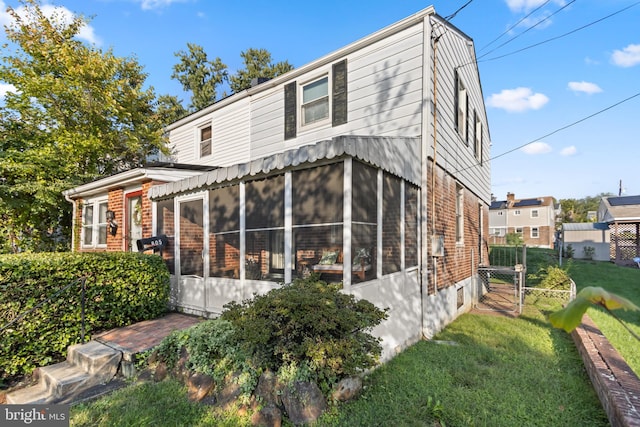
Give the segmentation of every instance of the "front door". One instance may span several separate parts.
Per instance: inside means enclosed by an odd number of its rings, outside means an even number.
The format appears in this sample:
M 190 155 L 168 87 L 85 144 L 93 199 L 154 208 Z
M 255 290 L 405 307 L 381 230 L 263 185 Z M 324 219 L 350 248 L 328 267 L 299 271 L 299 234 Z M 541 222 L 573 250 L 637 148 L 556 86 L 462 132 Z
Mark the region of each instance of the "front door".
M 126 200 L 126 210 L 127 214 L 126 221 L 127 251 L 138 251 L 137 244 L 137 240 L 142 238 L 142 198 L 140 192 L 127 195 Z
M 179 233 L 178 246 L 179 268 L 179 295 L 180 305 L 189 307 L 198 310 L 205 310 L 205 260 L 207 256 L 205 252 L 204 207 L 203 197 L 179 202 Z

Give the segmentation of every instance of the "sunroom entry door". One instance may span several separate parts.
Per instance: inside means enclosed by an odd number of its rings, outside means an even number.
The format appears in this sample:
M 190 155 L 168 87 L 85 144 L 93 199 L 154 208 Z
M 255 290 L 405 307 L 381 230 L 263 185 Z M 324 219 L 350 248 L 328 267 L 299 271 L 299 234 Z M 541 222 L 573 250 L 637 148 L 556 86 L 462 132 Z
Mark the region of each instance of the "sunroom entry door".
M 204 261 L 207 255 L 205 251 L 204 214 L 204 202 L 202 198 L 179 201 L 179 305 L 198 310 L 204 310 L 205 302 L 205 265 Z

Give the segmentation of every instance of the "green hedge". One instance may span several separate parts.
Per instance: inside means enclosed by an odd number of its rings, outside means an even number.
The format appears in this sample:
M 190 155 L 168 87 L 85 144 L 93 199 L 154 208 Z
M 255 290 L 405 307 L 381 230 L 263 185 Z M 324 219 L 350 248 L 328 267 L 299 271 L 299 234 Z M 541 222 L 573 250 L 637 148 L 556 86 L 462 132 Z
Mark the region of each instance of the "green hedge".
M 29 374 L 34 368 L 63 360 L 68 346 L 81 341 L 81 308 L 82 292 L 81 279 L 85 281 L 85 340 L 97 332 L 157 317 L 167 310 L 170 287 L 169 272 L 159 256 L 120 252 L 116 253 L 46 253 L 7 255 L 0 255 L 0 329 L 0 361 L 0 381 L 13 375 Z M 13 320 L 24 315 L 20 320 L 6 327 Z M 53 295 L 57 295 L 51 302 L 44 302 Z M 41 304 L 40 308 L 29 311 Z

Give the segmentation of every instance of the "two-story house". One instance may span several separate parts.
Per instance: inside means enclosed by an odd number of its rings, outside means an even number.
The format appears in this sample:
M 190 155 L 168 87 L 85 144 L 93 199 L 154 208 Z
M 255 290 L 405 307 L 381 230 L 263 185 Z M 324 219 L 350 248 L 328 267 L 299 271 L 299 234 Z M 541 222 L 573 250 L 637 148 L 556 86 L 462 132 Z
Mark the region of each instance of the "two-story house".
M 532 247 L 553 248 L 555 239 L 556 213 L 555 198 L 547 196 L 523 199 L 515 199 L 514 193 L 507 193 L 507 199 L 502 201 L 492 200 L 489 210 L 489 222 L 490 244 L 506 244 L 506 234 L 515 233 L 520 235 L 524 244 Z
M 383 359 L 389 359 L 399 350 L 425 336 L 430 337 L 471 306 L 478 296 L 477 266 L 488 261 L 488 218 L 490 195 L 489 133 L 473 41 L 430 7 L 299 68 L 224 99 L 167 127 L 166 131 L 173 156 L 165 162 L 92 182 L 64 192 L 75 208 L 74 250 L 136 250 L 140 238 L 167 236 L 161 252 L 172 275 L 172 306 L 178 310 L 210 316 L 218 315 L 226 302 L 242 300 L 313 273 L 328 281 L 342 283 L 344 291 L 388 309 L 389 318 L 373 332 L 383 340 Z

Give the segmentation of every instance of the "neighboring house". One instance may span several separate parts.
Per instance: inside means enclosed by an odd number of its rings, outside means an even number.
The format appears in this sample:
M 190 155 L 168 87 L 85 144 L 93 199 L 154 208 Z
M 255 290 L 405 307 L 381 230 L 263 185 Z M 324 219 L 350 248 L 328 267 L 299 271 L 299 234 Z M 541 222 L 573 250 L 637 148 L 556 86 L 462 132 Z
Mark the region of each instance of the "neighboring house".
M 477 265 L 488 263 L 488 218 L 490 195 L 489 132 L 472 40 L 429 8 L 422 11 L 306 65 L 224 99 L 169 126 L 166 131 L 175 164 L 192 164 L 212 170 L 180 169 L 186 175 L 156 175 L 139 170 L 135 183 L 127 184 L 126 172 L 64 192 L 76 209 L 75 250 L 122 250 L 132 246 L 130 220 L 142 227 L 142 237 L 168 236 L 162 252 L 172 276 L 172 304 L 177 310 L 210 316 L 219 314 L 227 302 L 246 299 L 315 272 L 328 281 L 342 282 L 344 291 L 388 309 L 389 318 L 373 332 L 383 339 L 383 360 L 424 336 L 430 337 L 470 307 L 478 297 Z M 128 194 L 141 194 L 141 216 L 134 217 L 129 205 Z M 103 202 L 121 226 L 114 235 L 107 233 L 106 212 Z
M 571 250 L 573 258 L 580 259 L 591 259 L 601 261 L 610 261 L 610 233 L 608 224 L 596 222 L 589 222 L 587 223 L 563 223 L 561 230 L 562 249 L 566 253 Z
M 522 236 L 524 244 L 531 247 L 552 248 L 554 247 L 557 208 L 553 197 L 542 197 L 523 199 L 515 199 L 514 193 L 507 193 L 507 199 L 502 201 L 492 200 L 489 210 L 489 216 L 490 244 L 506 244 L 506 234 L 516 233 Z
M 599 205 L 597 217 L 599 222 L 608 223 L 611 237 L 610 254 L 611 260 L 620 265 L 637 265 L 633 258 L 640 257 L 640 196 L 612 196 L 608 197 L 602 197 Z

